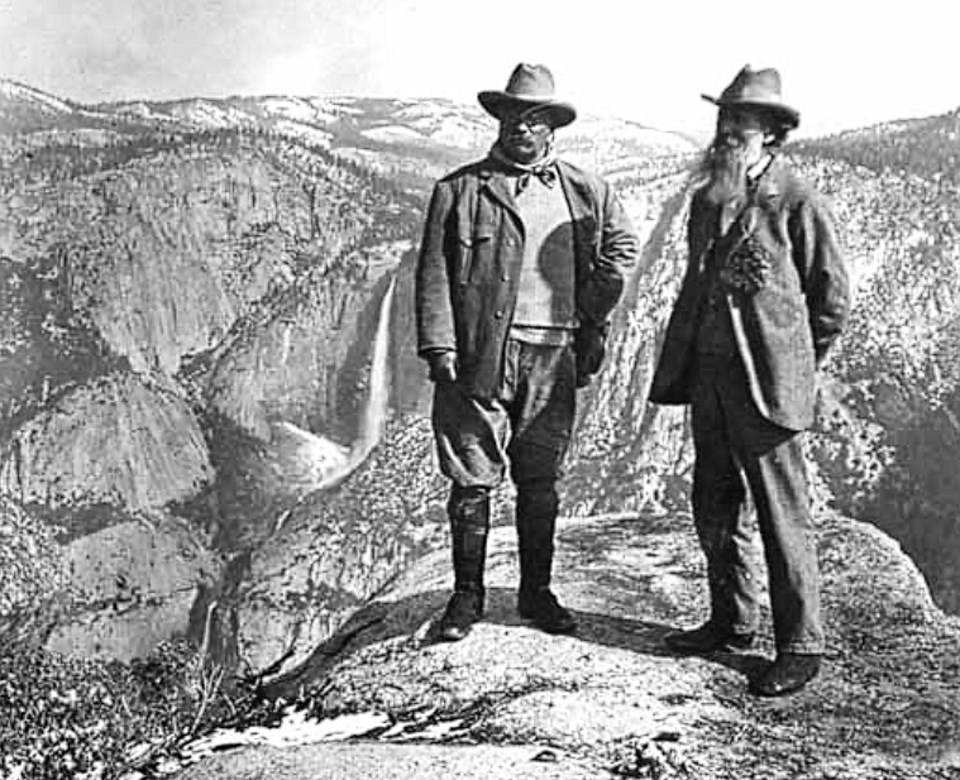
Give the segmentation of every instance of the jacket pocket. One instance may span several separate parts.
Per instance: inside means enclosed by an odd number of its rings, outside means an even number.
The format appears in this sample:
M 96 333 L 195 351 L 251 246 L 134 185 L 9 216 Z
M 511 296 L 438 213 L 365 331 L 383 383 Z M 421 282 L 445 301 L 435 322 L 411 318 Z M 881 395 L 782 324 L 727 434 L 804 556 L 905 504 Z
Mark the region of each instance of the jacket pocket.
M 459 239 L 458 281 L 460 285 L 465 285 L 473 282 L 480 254 L 487 251 L 492 244 L 493 234 L 491 230 L 490 232 L 477 232 L 471 235 L 463 235 Z

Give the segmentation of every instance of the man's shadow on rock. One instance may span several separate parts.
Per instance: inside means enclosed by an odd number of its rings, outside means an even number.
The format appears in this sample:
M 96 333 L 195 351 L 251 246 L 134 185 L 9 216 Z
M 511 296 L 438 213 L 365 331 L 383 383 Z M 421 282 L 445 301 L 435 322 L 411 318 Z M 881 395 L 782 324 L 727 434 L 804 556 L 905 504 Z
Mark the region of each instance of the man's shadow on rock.
M 359 611 L 332 637 L 324 642 L 299 666 L 264 686 L 263 694 L 271 698 L 288 696 L 325 678 L 337 662 L 375 644 L 403 638 L 416 642 L 418 647 L 441 646 L 448 643 L 439 636 L 438 625 L 450 594 L 450 590 L 434 590 L 409 596 L 393 602 L 373 602 Z M 580 641 L 654 657 L 686 657 L 669 649 L 664 642 L 666 635 L 678 627 L 651 620 L 641 620 L 594 612 L 571 610 L 579 626 L 572 636 Z M 480 622 L 505 626 L 526 627 L 538 631 L 531 621 L 520 618 L 516 608 L 516 591 L 508 588 L 487 588 L 484 615 Z M 756 653 L 715 653 L 703 657 L 709 661 L 727 667 L 751 679 L 764 669 L 769 660 Z M 545 642 L 552 635 L 544 633 Z
M 578 624 L 577 630 L 572 636 L 581 641 L 647 656 L 680 658 L 687 657 L 668 648 L 664 638 L 678 627 L 657 621 L 628 618 L 610 614 L 570 609 Z M 487 590 L 487 605 L 482 622 L 508 626 L 526 626 L 538 631 L 531 621 L 521 618 L 516 610 L 516 591 L 504 588 L 496 588 Z M 750 678 L 764 669 L 769 660 L 756 653 L 714 653 L 703 657 L 708 660 L 723 665 Z M 436 628 L 449 593 L 441 595 L 429 634 L 429 642 L 434 643 L 444 642 L 437 634 Z

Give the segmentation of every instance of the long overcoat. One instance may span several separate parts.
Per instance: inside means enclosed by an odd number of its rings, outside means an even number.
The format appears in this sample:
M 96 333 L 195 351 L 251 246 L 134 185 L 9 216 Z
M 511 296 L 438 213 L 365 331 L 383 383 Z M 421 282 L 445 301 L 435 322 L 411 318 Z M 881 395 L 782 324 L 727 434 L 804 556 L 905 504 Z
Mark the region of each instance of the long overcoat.
M 500 387 L 506 341 L 517 299 L 524 248 L 524 225 L 517 208 L 513 191 L 516 180 L 494 159 L 489 157 L 452 172 L 435 185 L 428 210 L 416 275 L 415 294 L 418 352 L 422 357 L 435 350 L 455 350 L 458 361 L 458 382 L 465 391 L 478 398 L 494 398 Z M 625 278 L 638 253 L 638 240 L 620 203 L 607 182 L 566 162 L 557 161 L 556 172 L 571 213 L 574 240 L 576 309 L 581 324 L 603 325 L 621 295 Z
M 792 430 L 803 430 L 813 424 L 815 405 L 815 369 L 843 329 L 849 313 L 849 285 L 845 265 L 836 238 L 832 214 L 824 199 L 792 174 L 784 160 L 776 157 L 758 183 L 755 197 L 733 225 L 721 244 L 718 231 L 719 207 L 707 201 L 701 188 L 692 198 L 687 234 L 688 266 L 665 335 L 651 389 L 650 400 L 661 404 L 686 404 L 691 402 L 696 336 L 710 277 L 709 263 L 716 262 L 733 267 L 733 274 L 721 274 L 723 297 L 733 328 L 737 351 L 744 366 L 751 396 L 761 414 L 773 423 Z

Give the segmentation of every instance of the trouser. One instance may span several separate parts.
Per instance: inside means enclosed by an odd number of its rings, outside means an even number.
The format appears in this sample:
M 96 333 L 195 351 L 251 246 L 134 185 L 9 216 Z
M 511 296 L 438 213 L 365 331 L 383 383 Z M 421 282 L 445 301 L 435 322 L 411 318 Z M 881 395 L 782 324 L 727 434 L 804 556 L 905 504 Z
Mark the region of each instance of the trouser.
M 488 500 L 489 491 L 501 483 L 508 471 L 517 488 L 516 520 L 520 552 L 521 590 L 549 587 L 553 554 L 553 540 L 559 503 L 556 485 L 571 437 L 575 414 L 576 372 L 573 347 L 530 344 L 510 339 L 506 344 L 504 375 L 496 398 L 487 400 L 470 396 L 456 383 L 437 383 L 434 396 L 433 423 L 441 470 L 452 482 L 449 509 L 453 539 L 455 573 L 458 569 L 457 550 L 469 528 L 477 535 L 476 523 L 463 520 L 465 515 L 477 517 L 465 504 Z
M 823 653 L 824 639 L 820 615 L 819 573 L 802 446 L 802 434 L 773 424 L 761 416 L 750 396 L 742 364 L 736 359 L 719 366 L 701 365 L 692 403 L 692 422 L 695 451 L 693 507 L 696 528 L 707 562 L 713 623 L 724 629 L 751 634 L 757 628 L 760 581 L 758 575 L 759 555 L 744 504 L 749 485 L 766 561 L 776 644 L 779 652 Z

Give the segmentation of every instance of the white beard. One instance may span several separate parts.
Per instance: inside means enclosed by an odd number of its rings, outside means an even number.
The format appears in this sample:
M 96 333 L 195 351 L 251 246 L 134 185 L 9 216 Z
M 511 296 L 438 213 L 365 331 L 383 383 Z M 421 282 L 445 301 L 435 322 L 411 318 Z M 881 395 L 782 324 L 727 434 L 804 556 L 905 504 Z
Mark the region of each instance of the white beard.
M 719 205 L 741 202 L 745 199 L 747 188 L 747 173 L 749 166 L 747 160 L 747 147 L 742 145 L 733 147 L 715 140 L 705 153 L 700 168 L 701 174 L 706 177 L 705 194 L 708 202 Z

